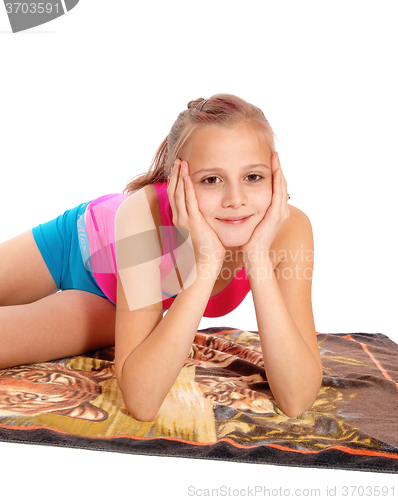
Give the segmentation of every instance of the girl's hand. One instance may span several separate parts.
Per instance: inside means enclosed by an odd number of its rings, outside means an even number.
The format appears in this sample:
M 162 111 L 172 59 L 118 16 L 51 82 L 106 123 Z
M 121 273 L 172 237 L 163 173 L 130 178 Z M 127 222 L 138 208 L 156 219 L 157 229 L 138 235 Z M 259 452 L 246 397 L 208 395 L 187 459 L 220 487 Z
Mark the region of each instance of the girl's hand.
M 173 215 L 173 225 L 183 227 L 189 231 L 193 245 L 198 275 L 208 277 L 209 273 L 216 279 L 222 268 L 225 255 L 225 249 L 221 242 L 216 234 L 206 221 L 199 209 L 192 181 L 189 175 L 188 162 L 177 159 L 174 164 L 171 175 L 169 176 L 167 192 L 169 199 Z
M 254 255 L 267 255 L 275 238 L 284 223 L 290 217 L 290 211 L 288 205 L 287 183 L 282 171 L 279 159 L 278 153 L 275 151 L 271 158 L 271 164 L 273 179 L 273 191 L 271 203 L 262 219 L 253 232 L 251 237 L 247 243 L 241 247 L 246 255 L 252 261 L 254 251 Z

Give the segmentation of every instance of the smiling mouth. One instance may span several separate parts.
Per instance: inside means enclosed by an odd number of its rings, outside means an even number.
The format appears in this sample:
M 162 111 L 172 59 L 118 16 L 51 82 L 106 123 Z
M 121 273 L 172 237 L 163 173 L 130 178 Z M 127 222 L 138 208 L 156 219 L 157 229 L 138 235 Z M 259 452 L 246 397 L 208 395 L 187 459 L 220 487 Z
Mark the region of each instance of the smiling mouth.
M 219 220 L 221 222 L 235 225 L 244 223 L 245 222 L 252 216 L 250 215 L 246 216 L 245 216 L 233 218 L 228 218 L 222 219 L 220 218 L 216 220 Z

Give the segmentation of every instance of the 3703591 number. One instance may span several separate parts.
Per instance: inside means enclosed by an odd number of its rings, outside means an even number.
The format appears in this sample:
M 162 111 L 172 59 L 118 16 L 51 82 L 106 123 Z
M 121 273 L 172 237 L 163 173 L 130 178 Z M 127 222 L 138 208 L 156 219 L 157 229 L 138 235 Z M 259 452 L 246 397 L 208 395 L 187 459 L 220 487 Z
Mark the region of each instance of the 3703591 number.
M 16 2 L 14 3 L 6 3 L 6 10 L 8 14 L 19 13 L 27 14 L 28 13 L 34 14 L 37 13 L 41 14 L 45 13 L 50 14 L 55 10 L 58 15 L 59 11 L 59 3 L 54 4 L 42 2 L 20 3 Z
M 382 486 L 342 486 L 342 496 L 347 497 L 357 496 L 362 497 L 371 497 L 386 496 L 390 495 L 394 496 L 395 492 L 394 487 Z

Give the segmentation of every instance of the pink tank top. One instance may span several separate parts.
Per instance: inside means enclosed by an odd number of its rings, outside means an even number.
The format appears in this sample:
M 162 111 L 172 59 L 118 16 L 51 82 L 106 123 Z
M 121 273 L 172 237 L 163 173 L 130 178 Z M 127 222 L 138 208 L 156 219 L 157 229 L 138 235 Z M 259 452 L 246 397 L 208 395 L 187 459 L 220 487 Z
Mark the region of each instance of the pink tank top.
M 103 292 L 111 302 L 116 303 L 117 271 L 115 253 L 115 235 L 114 224 L 116 212 L 122 202 L 126 199 L 126 195 L 116 194 L 101 197 L 91 202 L 87 208 L 85 224 L 90 248 L 91 266 L 95 280 Z M 225 315 L 234 310 L 243 300 L 250 290 L 250 284 L 243 267 L 223 291 L 210 299 L 204 312 L 204 317 L 217 317 Z M 167 194 L 167 183 L 154 183 L 157 194 L 163 227 L 172 226 L 172 213 Z M 175 232 L 164 230 L 163 253 L 160 266 L 161 278 L 165 277 L 174 266 L 171 258 L 170 251 L 175 245 L 172 239 Z M 162 293 L 163 305 L 163 310 L 168 310 L 176 297 L 168 297 Z

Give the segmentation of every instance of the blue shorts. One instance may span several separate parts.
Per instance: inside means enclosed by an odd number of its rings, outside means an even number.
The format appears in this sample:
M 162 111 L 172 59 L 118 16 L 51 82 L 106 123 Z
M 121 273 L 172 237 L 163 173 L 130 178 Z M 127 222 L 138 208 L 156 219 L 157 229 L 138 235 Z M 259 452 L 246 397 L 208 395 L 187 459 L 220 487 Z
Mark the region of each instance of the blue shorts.
M 84 226 L 84 213 L 89 203 L 84 203 L 70 210 L 68 210 L 62 215 L 46 223 L 38 225 L 32 229 L 33 236 L 44 260 L 59 290 L 68 290 L 72 289 L 85 291 L 107 298 L 98 285 L 94 277 L 84 264 L 81 247 L 79 241 L 78 222 L 80 229 L 82 221 Z

